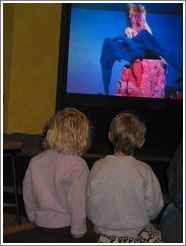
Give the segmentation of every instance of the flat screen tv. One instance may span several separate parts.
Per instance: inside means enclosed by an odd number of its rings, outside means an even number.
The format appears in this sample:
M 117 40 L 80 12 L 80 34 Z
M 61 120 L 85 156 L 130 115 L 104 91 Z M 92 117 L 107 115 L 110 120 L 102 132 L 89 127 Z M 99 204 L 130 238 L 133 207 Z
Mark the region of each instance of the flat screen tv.
M 184 2 L 174 3 L 170 2 L 164 3 L 155 2 L 151 3 L 142 2 L 142 3 L 62 3 L 61 29 L 59 55 L 58 78 L 56 106 L 56 112 L 65 107 L 75 107 L 85 112 L 95 126 L 95 135 L 93 148 L 95 152 L 107 152 L 107 135 L 109 122 L 117 113 L 123 110 L 131 110 L 139 113 L 145 118 L 147 126 L 146 150 L 156 151 L 160 151 L 162 155 L 170 155 L 176 146 L 182 134 L 183 122 L 183 113 L 182 109 L 183 105 L 183 30 Z

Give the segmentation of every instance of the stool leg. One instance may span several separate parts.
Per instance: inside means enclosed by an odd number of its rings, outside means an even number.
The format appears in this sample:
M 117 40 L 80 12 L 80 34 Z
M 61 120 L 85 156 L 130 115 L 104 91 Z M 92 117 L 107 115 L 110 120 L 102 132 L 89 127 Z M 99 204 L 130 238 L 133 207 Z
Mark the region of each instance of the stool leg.
M 16 212 L 16 222 L 19 224 L 21 224 L 21 220 L 20 216 L 19 205 L 18 190 L 17 180 L 16 173 L 15 157 L 15 154 L 13 154 L 12 157 L 12 165 L 13 175 L 14 191 L 15 196 Z

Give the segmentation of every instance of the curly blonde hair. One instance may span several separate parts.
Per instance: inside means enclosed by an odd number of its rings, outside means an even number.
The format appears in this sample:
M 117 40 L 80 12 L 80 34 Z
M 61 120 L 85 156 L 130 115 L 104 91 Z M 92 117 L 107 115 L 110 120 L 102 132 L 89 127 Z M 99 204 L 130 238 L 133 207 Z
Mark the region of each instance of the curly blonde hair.
M 133 113 L 129 112 L 125 112 L 118 114 L 111 122 L 109 131 L 110 131 L 111 140 L 114 147 L 114 151 L 117 152 L 123 153 L 127 155 L 132 155 L 134 152 L 136 148 L 140 147 L 140 145 L 144 139 L 146 132 L 146 128 L 144 122 L 138 116 Z
M 68 155 L 72 154 L 81 155 L 85 153 L 87 149 L 91 146 L 92 140 L 92 134 L 90 122 L 84 113 L 74 108 L 66 108 L 56 114 L 49 123 L 47 132 L 42 144 L 45 149 L 51 149 L 55 150 L 59 153 L 63 153 L 64 155 Z

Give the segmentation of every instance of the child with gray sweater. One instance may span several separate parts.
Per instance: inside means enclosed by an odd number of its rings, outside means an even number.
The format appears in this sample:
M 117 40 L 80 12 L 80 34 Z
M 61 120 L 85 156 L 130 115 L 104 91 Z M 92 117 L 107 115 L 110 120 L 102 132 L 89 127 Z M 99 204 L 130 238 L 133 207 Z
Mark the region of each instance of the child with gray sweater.
M 145 140 L 146 128 L 144 124 L 135 114 L 124 112 L 119 114 L 112 120 L 109 131 L 109 139 L 112 143 L 114 147 L 114 154 L 106 157 L 95 162 L 90 172 L 87 190 L 87 204 L 86 208 L 88 218 L 93 222 L 95 231 L 98 235 L 97 243 L 161 243 L 161 233 L 152 225 L 150 221 L 155 219 L 163 207 L 163 200 L 160 185 L 157 178 L 149 165 L 134 158 L 133 155 L 136 148 L 141 148 Z

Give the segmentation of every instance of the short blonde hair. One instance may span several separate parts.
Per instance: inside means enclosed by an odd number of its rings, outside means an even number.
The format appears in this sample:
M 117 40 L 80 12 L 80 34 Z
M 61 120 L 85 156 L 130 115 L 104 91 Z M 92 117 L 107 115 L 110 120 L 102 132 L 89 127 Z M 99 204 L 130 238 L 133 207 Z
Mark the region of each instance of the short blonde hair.
M 139 119 L 135 114 L 127 112 L 123 112 L 123 113 L 118 114 L 112 121 L 109 129 L 112 142 L 112 143 L 114 147 L 114 151 L 117 152 L 123 153 L 127 155 L 131 155 L 134 153 L 135 149 L 139 147 L 142 142 L 144 138 L 146 133 L 146 129 L 145 125 L 142 120 Z
M 78 155 L 82 155 L 91 145 L 92 139 L 92 135 L 90 123 L 88 119 L 85 114 L 78 110 L 74 108 L 66 108 L 56 114 L 49 123 L 48 129 L 45 137 L 42 144 L 45 149 L 51 149 L 55 150 L 60 153 L 67 155 L 74 154 Z

